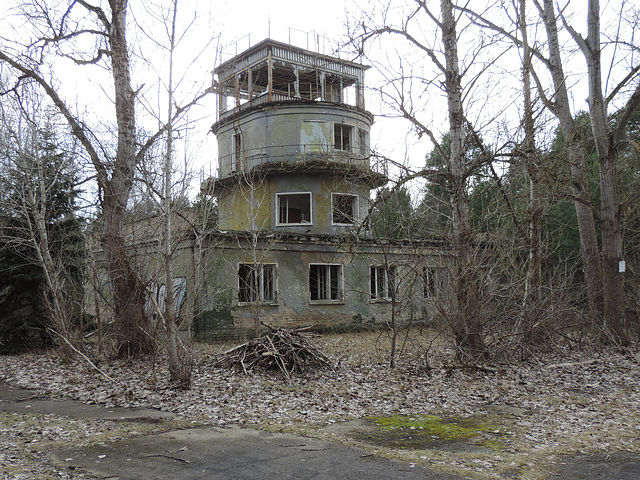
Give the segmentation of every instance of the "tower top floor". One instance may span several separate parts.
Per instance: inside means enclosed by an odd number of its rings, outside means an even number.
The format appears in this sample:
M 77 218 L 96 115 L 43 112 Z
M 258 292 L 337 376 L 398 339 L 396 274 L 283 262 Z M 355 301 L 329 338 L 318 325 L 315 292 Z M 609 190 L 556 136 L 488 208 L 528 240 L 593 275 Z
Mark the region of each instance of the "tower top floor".
M 218 120 L 221 121 L 248 108 L 270 102 L 304 101 L 327 102 L 355 107 L 364 111 L 364 73 L 369 67 L 358 63 L 318 53 L 271 39 L 266 39 L 218 66 L 213 73 L 217 76 L 218 90 Z

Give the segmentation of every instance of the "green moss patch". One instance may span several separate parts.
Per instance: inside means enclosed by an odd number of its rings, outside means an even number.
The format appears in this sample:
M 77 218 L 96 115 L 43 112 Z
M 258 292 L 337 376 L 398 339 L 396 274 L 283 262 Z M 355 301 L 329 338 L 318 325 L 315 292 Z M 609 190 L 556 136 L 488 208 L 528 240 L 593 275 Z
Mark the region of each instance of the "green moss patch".
M 364 442 L 393 448 L 414 449 L 429 449 L 445 447 L 450 448 L 456 443 L 460 449 L 467 449 L 469 442 L 477 444 L 474 440 L 484 432 L 489 431 L 491 426 L 473 419 L 449 418 L 442 418 L 431 415 L 393 415 L 385 416 L 368 417 L 365 422 L 371 427 L 357 434 L 357 439 Z

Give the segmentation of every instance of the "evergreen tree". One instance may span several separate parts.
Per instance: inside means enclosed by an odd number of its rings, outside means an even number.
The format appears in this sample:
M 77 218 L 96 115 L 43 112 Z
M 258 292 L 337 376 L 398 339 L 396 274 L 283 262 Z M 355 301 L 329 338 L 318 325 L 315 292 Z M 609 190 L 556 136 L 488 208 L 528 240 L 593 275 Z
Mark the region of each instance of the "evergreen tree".
M 3 196 L 0 214 L 0 349 L 11 352 L 35 341 L 47 340 L 46 330 L 51 326 L 48 304 L 51 300 L 45 281 L 45 273 L 36 251 L 33 235 L 34 213 L 26 200 L 30 194 L 35 198 L 45 198 L 44 216 L 49 249 L 54 262 L 58 266 L 65 297 L 76 306 L 69 314 L 77 317 L 80 313 L 78 306 L 82 297 L 83 250 L 84 246 L 80 220 L 76 215 L 78 194 L 76 169 L 71 159 L 57 144 L 57 137 L 50 126 L 37 132 L 36 152 L 28 152 L 12 148 L 5 143 L 1 160 L 2 176 L 0 188 Z
M 384 188 L 378 192 L 376 200 L 377 204 L 371 215 L 370 223 L 372 232 L 376 237 L 383 238 L 393 238 L 397 239 L 413 237 L 413 222 L 414 222 L 412 202 L 410 194 L 404 186 L 394 191 Z

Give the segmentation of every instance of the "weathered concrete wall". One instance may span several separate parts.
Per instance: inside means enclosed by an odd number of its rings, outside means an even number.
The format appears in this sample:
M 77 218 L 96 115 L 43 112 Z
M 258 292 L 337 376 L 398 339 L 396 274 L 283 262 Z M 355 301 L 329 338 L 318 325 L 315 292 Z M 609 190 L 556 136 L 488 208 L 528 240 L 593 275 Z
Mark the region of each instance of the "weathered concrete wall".
M 422 266 L 444 267 L 447 260 L 435 250 L 425 248 L 409 250 L 401 248 L 384 248 L 371 242 L 355 247 L 311 236 L 275 240 L 266 238 L 253 249 L 247 238 L 234 239 L 235 235 L 226 235 L 227 242 L 218 245 L 208 264 L 205 291 L 210 293 L 208 298 L 200 302 L 202 317 L 208 320 L 207 327 L 210 335 L 217 328 L 226 331 L 230 329 L 252 331 L 255 317 L 274 327 L 312 326 L 321 327 L 339 326 L 344 327 L 389 323 L 394 315 L 396 322 L 417 321 L 434 315 L 430 301 L 423 298 Z M 272 304 L 240 304 L 238 296 L 238 267 L 240 263 L 276 264 L 276 301 Z M 342 264 L 343 296 L 338 300 L 314 301 L 310 300 L 309 279 L 310 264 Z M 384 264 L 385 260 L 396 266 L 399 285 L 396 304 L 384 300 L 372 301 L 370 289 L 370 266 Z
M 253 231 L 272 230 L 276 232 L 304 233 L 311 229 L 314 233 L 337 235 L 349 230 L 349 225 L 334 225 L 332 221 L 332 193 L 357 195 L 356 223 L 365 217 L 369 208 L 369 188 L 350 181 L 343 176 L 332 173 L 316 173 L 308 175 L 300 175 L 300 173 L 280 173 L 276 175 L 270 175 L 262 178 L 255 176 L 250 179 L 238 181 L 233 188 L 227 188 L 219 195 L 219 223 L 221 231 Z M 292 225 L 277 225 L 276 194 L 281 193 L 311 193 L 311 223 Z
M 328 153 L 331 160 L 342 161 L 343 152 L 334 152 L 333 124 L 338 123 L 354 127 L 351 139 L 351 151 L 356 157 L 361 153 L 358 134 L 359 129 L 365 132 L 367 140 L 373 119 L 372 115 L 361 109 L 324 102 L 274 102 L 269 104 L 251 108 L 233 120 L 216 124 L 215 132 L 218 143 L 218 173 L 221 178 L 229 176 L 235 172 L 248 171 L 257 166 L 271 162 L 296 162 L 304 159 L 307 154 L 310 160 L 318 153 Z M 236 135 L 240 135 L 242 156 L 240 165 L 236 165 Z M 316 128 L 312 128 L 310 122 L 316 123 Z M 331 158 L 333 153 L 337 153 L 336 158 Z

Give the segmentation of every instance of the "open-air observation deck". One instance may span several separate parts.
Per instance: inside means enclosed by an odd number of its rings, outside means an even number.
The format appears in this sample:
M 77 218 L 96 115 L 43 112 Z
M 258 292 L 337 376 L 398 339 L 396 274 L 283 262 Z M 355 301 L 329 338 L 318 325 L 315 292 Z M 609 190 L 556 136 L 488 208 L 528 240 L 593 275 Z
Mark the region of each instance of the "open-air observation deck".
M 218 183 L 222 185 L 239 175 L 257 170 L 273 172 L 280 168 L 286 171 L 338 168 L 358 172 L 369 177 L 367 182 L 376 187 L 385 182 L 384 163 L 372 161 L 369 146 L 369 133 L 374 116 L 364 109 L 364 73 L 369 67 L 355 62 L 317 53 L 271 39 L 267 39 L 226 61 L 214 70 L 218 95 L 216 123 L 211 127 L 218 140 Z

